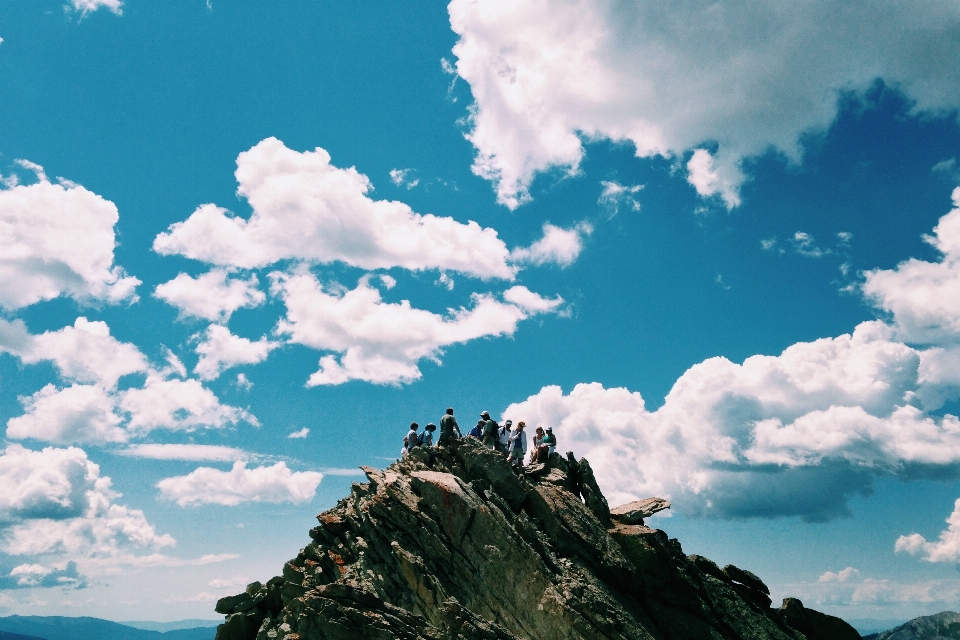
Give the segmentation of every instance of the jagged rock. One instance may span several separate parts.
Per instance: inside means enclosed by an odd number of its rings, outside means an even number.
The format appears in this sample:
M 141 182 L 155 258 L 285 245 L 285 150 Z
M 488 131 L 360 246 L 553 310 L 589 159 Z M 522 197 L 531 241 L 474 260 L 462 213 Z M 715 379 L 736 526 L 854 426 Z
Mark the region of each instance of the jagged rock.
M 809 640 L 854 640 L 861 637 L 853 627 L 841 619 L 810 609 L 805 608 L 801 601 L 795 598 L 785 598 L 779 611 L 785 622 L 805 634 Z
M 656 513 L 671 507 L 671 503 L 663 498 L 652 497 L 641 500 L 632 502 L 622 505 L 610 510 L 610 517 L 619 522 L 626 524 L 643 524 L 643 520 Z
M 769 595 L 770 593 L 769 589 L 758 576 L 749 571 L 741 569 L 733 565 L 727 565 L 722 570 L 723 574 L 733 581 L 738 582 L 750 589 Z
M 684 555 L 680 543 L 659 530 L 610 520 L 610 511 L 587 461 L 553 454 L 545 463 L 518 472 L 510 468 L 503 455 L 486 449 L 467 438 L 433 450 L 418 449 L 383 471 L 364 467 L 369 482 L 353 485 L 351 494 L 317 518 L 321 524 L 310 531 L 310 542 L 283 567 L 283 576 L 251 585 L 245 593 L 218 601 L 217 611 L 229 616 L 216 635 L 218 640 L 350 640 L 370 639 L 449 640 L 577 639 L 698 640 L 703 639 L 796 640 L 825 638 L 840 620 L 794 605 L 774 611 L 760 579 L 743 570 L 725 572 L 704 557 Z

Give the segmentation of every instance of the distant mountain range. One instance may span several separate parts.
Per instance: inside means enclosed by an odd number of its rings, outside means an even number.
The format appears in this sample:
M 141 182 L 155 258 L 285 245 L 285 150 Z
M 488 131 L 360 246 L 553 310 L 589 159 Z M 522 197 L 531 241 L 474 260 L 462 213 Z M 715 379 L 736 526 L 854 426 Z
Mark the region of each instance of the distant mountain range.
M 864 636 L 864 640 L 960 640 L 960 613 L 946 611 L 934 615 L 918 617 L 890 630 L 879 633 Z
M 214 640 L 216 633 L 215 623 L 200 620 L 191 621 L 207 625 L 190 628 L 178 628 L 164 631 L 152 629 L 137 628 L 131 625 L 154 625 L 159 628 L 175 626 L 179 623 L 144 623 L 140 622 L 125 624 L 89 617 L 29 616 L 0 617 L 0 640 L 195 640 Z

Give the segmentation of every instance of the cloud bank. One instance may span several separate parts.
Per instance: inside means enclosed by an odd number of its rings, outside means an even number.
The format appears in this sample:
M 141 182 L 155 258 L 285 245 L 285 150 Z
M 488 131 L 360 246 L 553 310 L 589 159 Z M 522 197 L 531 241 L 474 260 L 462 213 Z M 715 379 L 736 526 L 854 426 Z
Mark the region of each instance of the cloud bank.
M 915 101 L 915 111 L 946 112 L 960 106 L 960 70 L 952 63 L 960 54 L 960 8 L 947 3 L 860 5 L 839 1 L 775 4 L 756 1 L 730 4 L 695 1 L 679 5 L 608 0 L 523 0 L 507 3 L 454 0 L 449 4 L 450 24 L 460 38 L 453 50 L 458 75 L 469 83 L 474 99 L 467 138 L 477 150 L 473 171 L 494 183 L 498 201 L 512 208 L 530 199 L 529 188 L 536 174 L 555 167 L 575 175 L 584 154 L 582 140 L 630 141 L 641 158 L 657 155 L 686 160 L 687 178 L 702 197 L 719 196 L 729 208 L 738 205 L 745 176 L 741 160 L 773 148 L 794 160 L 801 158 L 800 135 L 827 127 L 835 119 L 840 91 L 863 91 L 880 78 Z
M 869 493 L 877 476 L 954 478 L 960 473 L 960 419 L 953 415 L 934 415 L 948 399 L 960 397 L 960 307 L 954 271 L 960 250 L 960 208 L 955 208 L 941 219 L 929 241 L 944 253 L 941 262 L 906 261 L 892 270 L 866 272 L 862 291 L 892 316 L 892 323 L 877 320 L 859 324 L 852 333 L 789 346 L 778 356 L 755 355 L 738 364 L 717 356 L 693 366 L 678 379 L 658 410 L 649 411 L 639 393 L 594 383 L 577 385 L 567 394 L 553 385 L 506 409 L 504 417 L 534 425 L 554 426 L 563 450 L 574 450 L 592 461 L 604 490 L 617 502 L 653 495 L 666 495 L 685 513 L 707 517 L 800 516 L 809 520 L 825 520 L 848 513 L 848 498 Z M 927 559 L 960 558 L 960 517 L 955 513 L 939 542 L 929 542 L 917 534 L 900 538 L 896 549 L 924 555 Z M 960 199 L 960 189 L 954 192 L 955 207 Z

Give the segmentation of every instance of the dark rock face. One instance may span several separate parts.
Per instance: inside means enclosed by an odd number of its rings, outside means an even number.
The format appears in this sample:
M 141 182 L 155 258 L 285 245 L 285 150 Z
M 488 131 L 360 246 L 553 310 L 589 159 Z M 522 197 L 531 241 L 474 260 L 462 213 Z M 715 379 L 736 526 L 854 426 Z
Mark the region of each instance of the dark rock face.
M 788 600 L 782 609 L 770 609 L 769 591 L 758 576 L 730 565 L 722 569 L 706 558 L 684 555 L 679 542 L 643 525 L 615 522 L 587 461 L 557 456 L 516 476 L 503 455 L 484 448 L 468 438 L 434 450 L 415 449 L 407 458 L 382 471 L 364 468 L 370 483 L 354 484 L 351 495 L 317 518 L 321 524 L 310 531 L 311 542 L 267 584 L 252 583 L 246 593 L 220 600 L 216 610 L 228 616 L 217 632 L 217 640 L 510 639 L 582 639 L 700 640 L 704 639 L 851 640 L 861 636 L 843 621 L 802 607 L 798 600 Z

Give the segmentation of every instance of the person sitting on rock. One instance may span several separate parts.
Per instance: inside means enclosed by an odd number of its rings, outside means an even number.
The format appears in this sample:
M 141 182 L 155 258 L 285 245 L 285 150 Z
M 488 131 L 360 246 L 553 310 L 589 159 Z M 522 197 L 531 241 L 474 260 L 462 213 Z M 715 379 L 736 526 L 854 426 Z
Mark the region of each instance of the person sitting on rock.
M 447 408 L 445 415 L 441 417 L 440 426 L 440 434 L 437 445 L 440 446 L 446 446 L 450 440 L 461 437 L 458 425 L 454 416 L 454 412 L 453 408 Z
M 511 420 L 507 420 L 502 427 L 498 427 L 498 431 L 495 446 L 496 450 L 508 456 L 510 452 L 509 447 L 511 434 L 513 430 L 512 426 L 513 424 Z
M 530 465 L 539 462 L 542 455 L 544 462 L 546 458 L 546 451 L 547 447 L 543 445 L 544 431 L 542 427 L 538 426 L 535 431 L 535 434 L 533 438 L 533 447 L 530 461 Z
M 407 448 L 408 452 L 417 446 L 418 440 L 418 436 L 417 431 L 419 427 L 418 422 L 412 422 L 406 437 L 404 439 L 407 444 Z
M 482 433 L 484 422 L 483 418 L 478 421 L 476 426 L 471 429 L 468 435 L 480 440 L 482 439 Z
M 418 442 L 418 446 L 429 447 L 433 447 L 433 434 L 437 427 L 432 423 L 428 423 L 424 428 L 424 432 L 420 434 L 420 438 Z
M 550 425 L 546 428 L 546 432 L 543 439 L 543 445 L 547 446 L 545 462 L 554 452 L 556 448 L 557 442 L 556 436 L 553 433 L 553 428 Z
M 481 441 L 483 445 L 491 449 L 495 449 L 497 438 L 498 424 L 492 420 L 488 411 L 483 411 L 480 415 L 483 420 L 482 435 Z
M 523 421 L 519 421 L 515 430 L 510 435 L 508 445 L 510 452 L 508 456 L 508 461 L 515 466 L 522 466 L 527 449 L 527 441 L 526 434 L 524 430 L 525 424 Z

